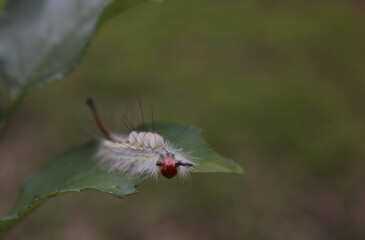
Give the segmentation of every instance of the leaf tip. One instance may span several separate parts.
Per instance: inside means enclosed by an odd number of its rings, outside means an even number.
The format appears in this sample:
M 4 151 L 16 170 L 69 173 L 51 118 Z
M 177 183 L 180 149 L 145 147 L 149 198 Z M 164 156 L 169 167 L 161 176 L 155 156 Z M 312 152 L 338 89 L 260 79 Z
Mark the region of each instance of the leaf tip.
M 237 170 L 233 173 L 235 173 L 242 176 L 243 174 L 244 176 L 244 172 L 245 173 L 243 168 L 239 165 L 237 163 Z

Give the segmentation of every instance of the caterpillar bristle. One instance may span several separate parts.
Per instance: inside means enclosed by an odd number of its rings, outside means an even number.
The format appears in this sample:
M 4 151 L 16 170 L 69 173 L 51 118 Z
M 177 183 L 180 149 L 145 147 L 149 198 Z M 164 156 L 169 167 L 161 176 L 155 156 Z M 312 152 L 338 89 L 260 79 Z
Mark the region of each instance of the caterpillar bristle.
M 121 136 L 114 135 L 118 142 L 114 142 L 107 139 L 101 139 L 96 157 L 96 158 L 102 167 L 109 171 L 116 171 L 125 174 L 131 178 L 140 177 L 155 177 L 162 175 L 168 178 L 171 178 L 177 175 L 182 178 L 186 178 L 195 163 L 189 159 L 182 153 L 181 149 L 175 149 L 158 134 L 150 132 L 140 132 L 132 131 L 129 135 Z M 178 162 L 183 164 L 177 164 Z

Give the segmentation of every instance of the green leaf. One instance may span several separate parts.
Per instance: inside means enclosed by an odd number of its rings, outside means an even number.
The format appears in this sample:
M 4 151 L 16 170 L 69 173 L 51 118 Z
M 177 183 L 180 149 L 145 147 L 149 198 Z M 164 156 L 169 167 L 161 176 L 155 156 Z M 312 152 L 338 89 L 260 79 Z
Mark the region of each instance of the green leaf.
M 112 3 L 105 7 L 98 23 L 98 27 L 96 28 L 99 28 L 112 18 L 123 12 L 128 9 L 140 3 L 147 1 L 148 0 L 114 0 Z
M 10 213 L 7 217 L 0 219 L 0 236 L 4 234 L 20 219 L 41 203 L 50 198 L 64 193 L 73 192 L 78 192 L 89 189 L 93 189 L 108 193 L 121 198 L 137 192 L 135 187 L 143 181 L 143 178 L 135 179 L 127 178 L 124 174 L 117 172 L 109 173 L 101 169 L 94 160 L 93 156 L 97 146 L 96 142 L 92 142 L 85 145 L 72 149 L 66 153 L 55 158 L 48 163 L 44 168 L 27 178 L 22 187 L 18 200 Z M 196 171 L 204 173 L 220 172 L 242 174 L 243 172 L 242 168 L 232 161 L 222 157 L 210 149 L 200 134 L 200 130 L 187 126 L 171 124 L 154 124 L 154 130 L 166 139 L 171 141 L 175 138 L 174 147 L 181 148 L 186 152 L 191 152 L 192 156 L 199 158 Z M 151 129 L 153 125 L 147 125 L 142 129 Z
M 102 23 L 104 23 L 113 16 L 143 1 L 141 0 L 90 0 L 86 1 L 74 0 L 12 0 L 7 2 L 2 15 L 2 19 L 0 27 L 0 70 L 3 80 L 14 97 L 23 93 L 34 87 L 39 86 L 45 83 L 61 78 L 73 69 L 83 56 L 86 48 L 91 39 L 100 16 L 102 15 Z M 103 13 L 104 7 L 107 10 Z

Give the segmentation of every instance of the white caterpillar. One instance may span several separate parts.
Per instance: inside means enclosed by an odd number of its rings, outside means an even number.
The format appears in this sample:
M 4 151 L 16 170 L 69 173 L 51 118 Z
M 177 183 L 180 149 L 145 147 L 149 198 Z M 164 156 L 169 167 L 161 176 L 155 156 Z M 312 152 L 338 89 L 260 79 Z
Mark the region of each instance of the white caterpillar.
M 122 136 L 112 135 L 109 132 L 105 127 L 98 115 L 93 101 L 90 98 L 87 102 L 91 109 L 98 126 L 105 138 L 101 140 L 96 156 L 100 164 L 109 171 L 117 171 L 125 173 L 131 177 L 145 176 L 149 177 L 152 176 L 156 177 L 161 175 L 167 178 L 171 178 L 175 176 L 186 177 L 195 163 L 187 158 L 183 153 L 181 149 L 176 149 L 169 143 L 163 139 L 163 137 L 156 133 L 148 132 L 139 132 L 133 131 L 127 135 Z

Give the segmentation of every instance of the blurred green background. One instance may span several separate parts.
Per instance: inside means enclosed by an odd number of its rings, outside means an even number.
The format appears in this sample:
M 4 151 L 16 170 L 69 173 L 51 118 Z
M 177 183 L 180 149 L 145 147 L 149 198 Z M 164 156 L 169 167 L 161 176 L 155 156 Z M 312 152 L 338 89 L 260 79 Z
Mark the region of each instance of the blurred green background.
M 365 4 L 361 1 L 314 0 L 306 1 L 170 0 L 163 3 L 144 3 L 113 19 L 94 38 L 84 59 L 68 77 L 32 92 L 17 111 L 0 142 L 0 215 L 5 216 L 14 203 L 23 179 L 46 163 L 53 155 L 97 136 L 91 117 L 84 104 L 86 97 L 93 96 L 107 121 L 117 132 L 122 124 L 118 114 L 123 111 L 132 119 L 139 111 L 136 96 L 140 96 L 147 114 L 152 103 L 156 119 L 167 122 L 188 123 L 203 129 L 203 135 L 214 149 L 223 155 L 236 161 L 245 169 L 245 175 L 205 174 L 193 175 L 190 182 L 182 184 L 177 180 L 163 180 L 145 182 L 139 188 L 139 193 L 123 200 L 95 191 L 60 196 L 41 206 L 11 231 L 7 239 L 177 239 L 365 239 L 365 14 Z

